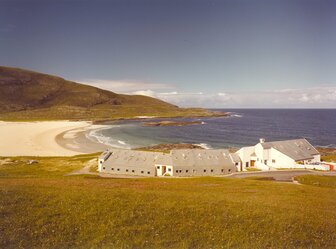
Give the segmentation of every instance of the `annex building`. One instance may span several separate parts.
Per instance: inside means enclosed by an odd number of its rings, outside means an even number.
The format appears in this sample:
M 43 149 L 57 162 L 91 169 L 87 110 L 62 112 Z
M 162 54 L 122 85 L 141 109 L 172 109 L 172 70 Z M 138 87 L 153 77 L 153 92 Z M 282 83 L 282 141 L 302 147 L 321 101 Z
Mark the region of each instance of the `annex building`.
M 320 161 L 320 153 L 305 139 L 298 139 L 281 141 L 267 142 L 266 143 L 264 139 L 260 139 L 260 142 L 254 146 L 247 147 L 243 147 L 236 152 L 241 160 L 241 166 L 240 170 L 245 170 L 250 167 L 254 167 L 263 170 L 268 170 L 286 168 L 306 168 L 319 169 L 323 170 L 324 168 L 319 166 L 318 164 Z

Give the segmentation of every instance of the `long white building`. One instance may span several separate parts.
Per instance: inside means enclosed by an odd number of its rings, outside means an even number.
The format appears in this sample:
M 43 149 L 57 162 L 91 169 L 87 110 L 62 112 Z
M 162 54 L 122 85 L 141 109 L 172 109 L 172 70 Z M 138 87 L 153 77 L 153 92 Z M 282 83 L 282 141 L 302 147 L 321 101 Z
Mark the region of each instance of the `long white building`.
M 118 149 L 115 149 L 106 151 L 98 158 L 98 172 L 120 175 L 154 176 L 200 176 L 223 175 L 229 174 L 237 171 L 237 167 L 239 158 L 235 154 L 230 154 L 228 150 L 210 150 L 196 149 L 172 150 L 169 154 L 160 152 L 152 152 Z

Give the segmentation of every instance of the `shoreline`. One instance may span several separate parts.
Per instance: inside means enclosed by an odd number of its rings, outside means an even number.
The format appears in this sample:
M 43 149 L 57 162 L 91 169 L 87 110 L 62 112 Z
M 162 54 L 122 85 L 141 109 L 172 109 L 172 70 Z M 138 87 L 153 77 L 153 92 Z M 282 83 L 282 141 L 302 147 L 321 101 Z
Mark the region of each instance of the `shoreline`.
M 158 119 L 158 117 L 149 117 L 138 117 L 133 119 L 121 120 L 112 120 L 96 123 L 98 122 L 84 121 L 70 121 L 66 120 L 62 121 L 25 121 L 21 122 L 9 121 L 0 121 L 0 157 L 31 156 L 73 156 L 81 154 L 98 153 L 110 148 L 118 148 L 100 142 L 93 139 L 89 139 L 86 135 L 88 131 L 105 127 L 119 121 L 135 121 L 140 123 L 146 120 Z M 185 118 L 183 117 L 175 117 L 178 118 Z
M 95 128 L 97 127 L 90 122 L 84 121 L 73 122 L 75 121 L 49 121 L 27 122 L 12 122 L 0 121 L 0 157 L 23 156 L 75 156 L 73 155 L 92 153 L 102 151 L 102 146 L 107 149 L 107 146 L 91 141 L 85 136 L 85 131 Z
M 104 144 L 105 143 L 96 142 L 88 138 L 87 139 L 86 133 L 90 130 L 97 129 L 100 127 L 93 127 L 96 125 L 92 125 L 84 129 L 78 129 L 68 130 L 61 133 L 56 136 L 55 139 L 56 143 L 60 146 L 66 149 L 78 152 L 78 153 L 85 154 L 96 153 L 101 152 L 109 148 L 113 148 L 114 147 Z
M 93 130 L 107 128 L 111 123 L 104 125 L 97 125 L 87 121 L 49 121 L 27 122 L 12 122 L 0 121 L 0 157 L 31 156 L 40 156 L 44 157 L 53 156 L 71 156 L 83 154 L 98 153 L 108 149 L 118 148 L 119 147 L 108 145 L 106 144 L 87 137 L 87 133 Z M 324 148 L 321 146 L 317 146 L 322 156 L 327 157 L 333 156 L 336 152 L 336 148 Z M 164 143 L 152 146 L 147 146 L 146 149 L 164 146 Z M 188 146 L 199 146 L 203 147 L 202 145 L 190 143 Z M 134 149 L 144 149 L 140 147 Z M 177 147 L 181 146 L 179 143 Z

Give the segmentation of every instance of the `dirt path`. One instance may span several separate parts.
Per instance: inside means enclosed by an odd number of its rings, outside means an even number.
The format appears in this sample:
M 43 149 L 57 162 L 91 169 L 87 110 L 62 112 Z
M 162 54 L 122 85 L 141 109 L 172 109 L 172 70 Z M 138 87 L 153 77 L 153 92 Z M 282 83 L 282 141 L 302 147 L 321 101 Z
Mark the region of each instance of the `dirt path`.
M 82 175 L 86 174 L 87 176 L 87 174 L 92 175 L 98 175 L 98 172 L 92 172 L 91 173 L 90 168 L 96 166 L 98 162 L 97 163 L 97 159 L 92 159 L 87 162 L 86 162 L 84 167 L 80 169 L 67 174 L 64 176 L 78 175 Z

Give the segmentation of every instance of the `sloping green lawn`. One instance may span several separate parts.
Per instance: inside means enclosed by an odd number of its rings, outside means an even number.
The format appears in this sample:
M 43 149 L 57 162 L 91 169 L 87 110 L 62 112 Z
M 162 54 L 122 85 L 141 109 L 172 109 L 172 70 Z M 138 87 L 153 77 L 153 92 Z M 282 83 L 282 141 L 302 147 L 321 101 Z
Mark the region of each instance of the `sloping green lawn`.
M 335 188 L 336 190 L 336 176 L 327 176 L 309 175 L 305 175 L 301 176 L 298 176 L 294 178 L 302 184 L 305 184 L 310 185 L 324 187 Z
M 94 157 L 91 155 L 71 158 L 40 158 L 38 164 L 26 166 L 24 157 L 16 160 L 23 160 L 15 165 L 0 167 L 0 248 L 334 248 L 336 244 L 336 193 L 334 188 L 263 181 L 209 177 L 203 178 L 180 178 L 104 179 L 93 176 L 62 176 L 67 172 L 80 168 L 88 160 Z M 23 167 L 34 167 L 31 172 Z

